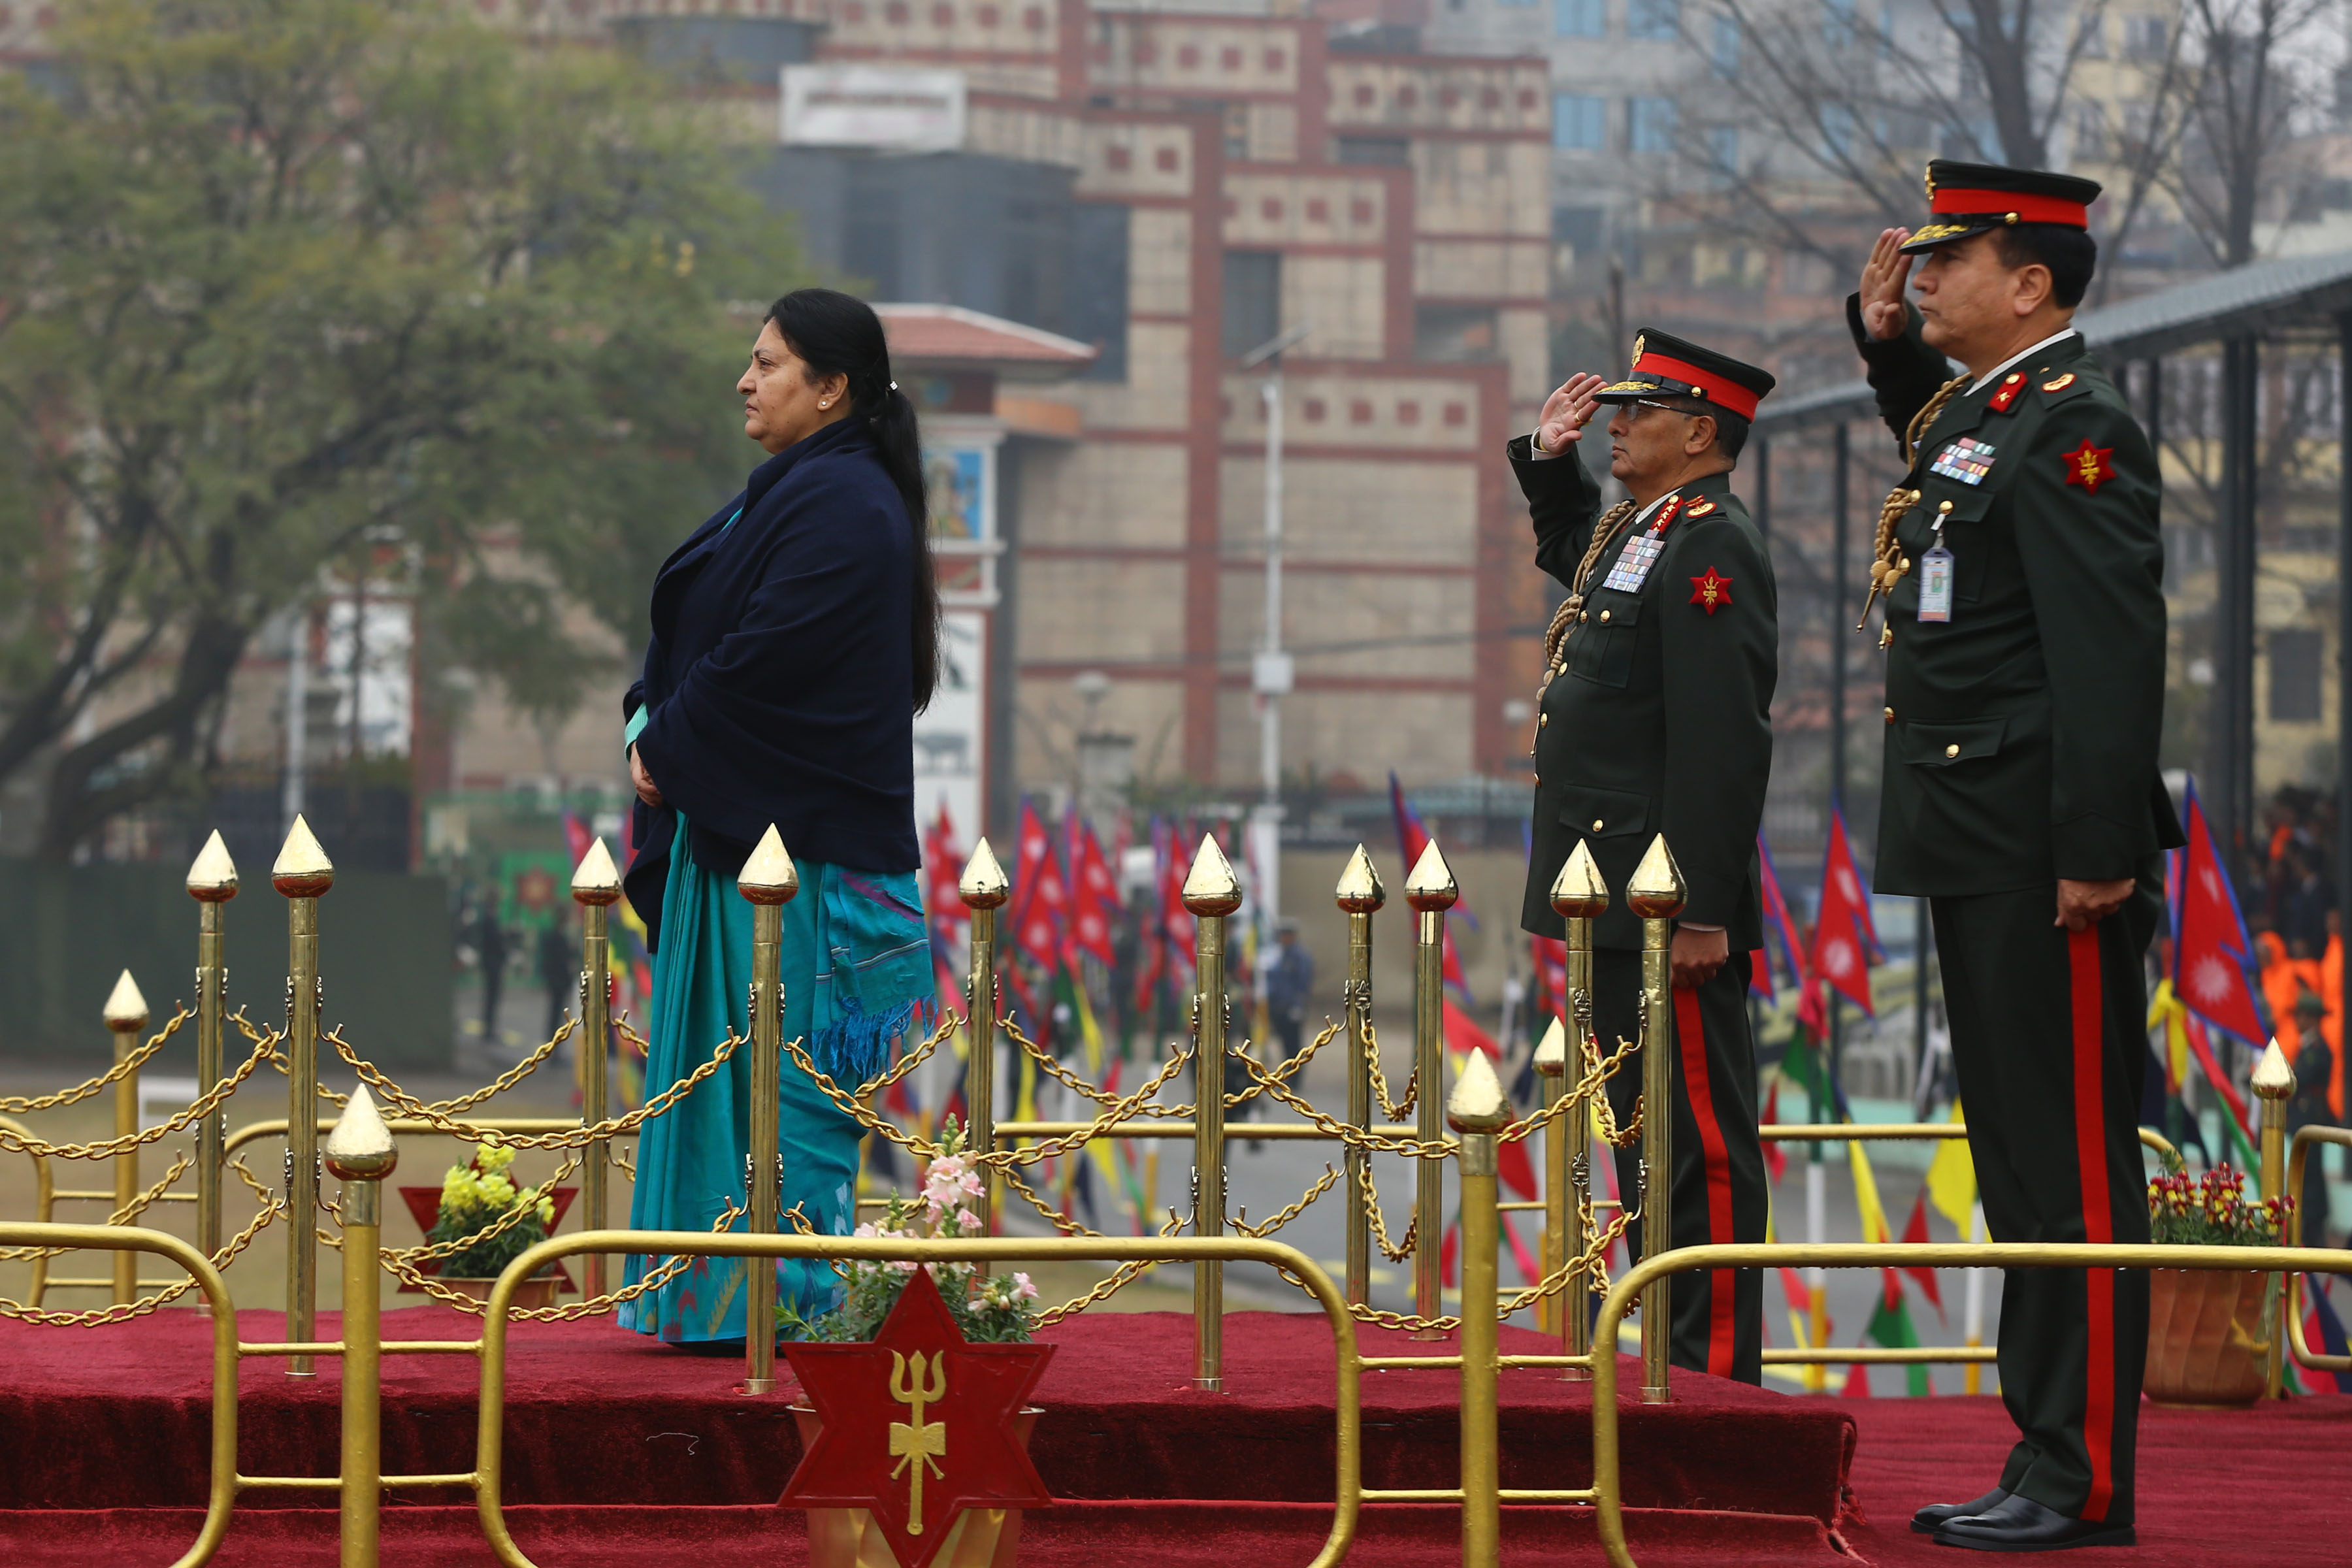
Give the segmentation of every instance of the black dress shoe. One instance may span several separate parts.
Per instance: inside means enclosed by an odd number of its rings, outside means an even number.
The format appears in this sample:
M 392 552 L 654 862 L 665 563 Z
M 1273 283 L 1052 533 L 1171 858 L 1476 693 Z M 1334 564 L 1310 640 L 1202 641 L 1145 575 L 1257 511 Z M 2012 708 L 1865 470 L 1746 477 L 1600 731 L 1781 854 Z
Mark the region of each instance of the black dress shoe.
M 1934 1531 L 1936 1544 L 1996 1552 L 2029 1552 L 2101 1545 L 2127 1546 L 2137 1542 L 2133 1526 L 2085 1521 L 2066 1516 L 2022 1496 L 2011 1494 L 1983 1514 L 1957 1516 Z
M 1927 1506 L 1917 1510 L 1912 1518 L 1909 1528 L 1915 1532 L 1931 1534 L 1951 1519 L 1985 1513 L 2009 1499 L 2011 1494 L 2003 1489 L 1997 1487 L 1982 1496 L 1967 1503 Z

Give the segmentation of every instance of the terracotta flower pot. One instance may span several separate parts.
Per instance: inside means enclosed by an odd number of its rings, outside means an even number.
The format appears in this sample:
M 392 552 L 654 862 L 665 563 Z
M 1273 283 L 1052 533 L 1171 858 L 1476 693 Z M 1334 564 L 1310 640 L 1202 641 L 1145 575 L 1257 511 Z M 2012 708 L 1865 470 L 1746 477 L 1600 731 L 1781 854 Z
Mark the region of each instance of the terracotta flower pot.
M 2192 1409 L 2248 1407 L 2260 1397 L 2264 1385 L 2267 1346 L 2261 1313 L 2267 1277 L 2257 1271 L 2151 1269 L 2150 1316 L 2144 1391 L 2152 1403 Z
M 557 1292 L 562 1281 L 551 1273 L 524 1280 L 513 1294 L 512 1306 L 517 1309 L 540 1309 L 554 1305 Z M 437 1277 L 437 1282 L 476 1300 L 487 1302 L 496 1282 L 495 1279 Z
M 882 1531 L 875 1525 L 870 1511 L 864 1509 L 807 1508 L 811 1568 L 898 1568 L 898 1561 Z M 1016 1568 L 1023 1510 L 1015 1509 L 966 1509 L 955 1518 L 932 1561 L 934 1568 Z M 792 1406 L 804 1453 L 823 1428 L 813 1407 Z M 1041 1408 L 1024 1408 L 1013 1420 L 1014 1435 L 1025 1453 Z

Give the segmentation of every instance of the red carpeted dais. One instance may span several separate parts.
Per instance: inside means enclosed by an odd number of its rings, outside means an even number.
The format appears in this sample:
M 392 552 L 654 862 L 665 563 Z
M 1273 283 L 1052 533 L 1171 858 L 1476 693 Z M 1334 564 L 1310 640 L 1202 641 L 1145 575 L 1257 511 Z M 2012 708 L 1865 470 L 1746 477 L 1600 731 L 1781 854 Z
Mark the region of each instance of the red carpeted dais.
M 1055 1497 L 1077 1500 L 1196 1499 L 1328 1504 L 1335 1494 L 1334 1374 L 1329 1329 L 1319 1316 L 1236 1312 L 1225 1323 L 1225 1394 L 1192 1389 L 1192 1320 L 1181 1314 L 1092 1315 L 1056 1326 L 1033 1454 Z M 505 1495 L 509 1503 L 737 1506 L 776 1499 L 801 1449 L 783 1398 L 740 1398 L 740 1359 L 685 1353 L 602 1322 L 516 1325 L 509 1349 Z M 205 1495 L 211 1327 L 194 1312 L 168 1311 L 107 1329 L 46 1329 L 0 1321 L 0 1508 L 62 1510 L 200 1506 Z M 1630 1360 L 1622 1422 L 1625 1498 L 1634 1507 L 1788 1515 L 1833 1525 L 1852 1450 L 1853 1419 L 1841 1405 L 1803 1403 L 1720 1379 L 1678 1373 L 1671 1405 L 1643 1406 Z M 1402 1370 L 1366 1374 L 1363 1390 L 1364 1484 L 1372 1489 L 1429 1489 L 1458 1485 L 1458 1373 Z M 383 1378 L 383 1463 L 394 1473 L 446 1473 L 473 1468 L 478 1364 L 469 1356 L 386 1356 Z M 287 1379 L 278 1362 L 248 1361 L 241 1372 L 240 1467 L 246 1474 L 332 1474 L 339 1435 L 339 1368 L 324 1357 L 315 1380 Z M 1538 1370 L 1504 1373 L 1499 1426 L 1506 1488 L 1571 1488 L 1590 1485 L 1589 1389 Z M 436 1306 L 385 1313 L 387 1339 L 471 1339 L 478 1322 Z M 1365 1354 L 1427 1353 L 1443 1348 L 1367 1329 Z M 320 1494 L 256 1494 L 241 1510 L 320 1507 Z M 243 1312 L 239 1331 L 249 1342 L 281 1336 L 279 1314 Z M 1505 1330 L 1504 1350 L 1527 1353 L 1549 1348 L 1533 1333 Z M 402 1500 L 456 1503 L 464 1494 L 446 1491 Z M 328 1313 L 320 1336 L 340 1331 Z

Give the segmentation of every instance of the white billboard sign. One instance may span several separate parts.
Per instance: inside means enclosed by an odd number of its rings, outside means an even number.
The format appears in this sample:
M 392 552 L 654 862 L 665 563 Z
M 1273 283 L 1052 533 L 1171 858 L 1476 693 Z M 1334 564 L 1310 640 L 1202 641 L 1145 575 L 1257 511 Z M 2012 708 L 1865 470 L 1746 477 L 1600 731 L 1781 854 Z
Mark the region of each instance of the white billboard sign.
M 966 79 L 961 71 L 835 64 L 800 64 L 782 67 L 781 139 L 787 145 L 859 147 L 916 152 L 950 150 L 963 144 L 967 110 Z

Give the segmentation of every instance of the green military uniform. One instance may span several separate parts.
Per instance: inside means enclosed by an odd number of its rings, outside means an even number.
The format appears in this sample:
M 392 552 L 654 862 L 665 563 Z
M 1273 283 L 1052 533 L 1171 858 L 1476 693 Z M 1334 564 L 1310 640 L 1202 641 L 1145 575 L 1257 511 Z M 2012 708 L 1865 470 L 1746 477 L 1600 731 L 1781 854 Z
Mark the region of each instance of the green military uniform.
M 2116 386 L 2077 333 L 2045 342 L 1972 386 L 1923 341 L 1916 310 L 1900 338 L 1871 339 L 1854 296 L 1849 321 L 1882 413 L 1910 465 L 1882 521 L 1873 593 L 1885 592 L 1885 747 L 1875 881 L 1879 891 L 1929 898 L 1972 1153 L 1990 1232 L 1996 1241 L 2147 1241 L 2148 1231 L 2137 1123 L 2146 1055 L 2143 959 L 2158 912 L 2158 851 L 2182 841 L 2157 767 L 2167 645 L 2157 457 Z M 1999 1347 L 2002 1395 L 2021 1431 L 2000 1489 L 2120 1536 L 2131 1521 L 2135 1433 L 2147 1328 L 2146 1275 L 2115 1271 L 2014 1270 L 2005 1279 Z M 1904 247 L 1919 251 L 2022 220 L 2080 228 L 2097 185 L 2057 175 L 1939 163 L 1929 169 L 1937 218 Z M 2141 888 L 2122 911 L 2079 933 L 2054 925 L 2057 881 L 2136 879 Z
M 1746 1005 L 1751 952 L 1761 945 L 1757 845 L 1771 752 L 1769 709 L 1777 674 L 1776 587 L 1763 542 L 1725 472 L 1692 481 L 1634 515 L 1629 503 L 1604 515 L 1600 488 L 1573 451 L 1544 458 L 1520 436 L 1508 447 L 1534 524 L 1537 564 L 1572 589 L 1570 614 L 1538 702 L 1532 848 L 1522 926 L 1555 939 L 1564 934 L 1548 891 L 1577 844 L 1587 844 L 1613 895 L 1609 913 L 1594 922 L 1594 1024 L 1604 1046 L 1640 1037 L 1642 922 L 1625 907 L 1624 888 L 1654 837 L 1664 833 L 1688 887 L 1683 922 L 1725 929 L 1731 960 L 1705 985 L 1675 991 L 1673 1247 L 1764 1240 L 1769 1199 L 1758 1133 L 1755 1052 Z M 1676 1275 L 1673 1284 L 1672 1359 L 1677 1366 L 1761 1382 L 1761 1271 Z M 1711 393 L 1720 405 L 1750 410 L 1771 376 L 1654 330 L 1643 331 L 1630 378 L 1603 392 L 1604 401 Z M 1629 1116 L 1642 1079 L 1637 1054 L 1611 1080 L 1612 1102 Z M 1639 1179 L 1638 1151 L 1618 1151 L 1619 1188 L 1632 1204 Z

